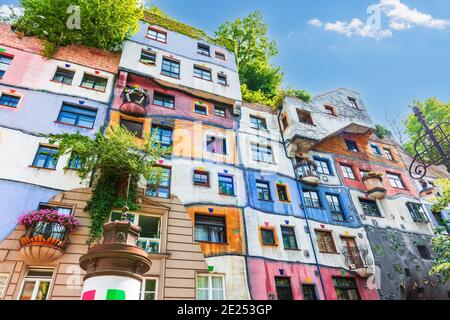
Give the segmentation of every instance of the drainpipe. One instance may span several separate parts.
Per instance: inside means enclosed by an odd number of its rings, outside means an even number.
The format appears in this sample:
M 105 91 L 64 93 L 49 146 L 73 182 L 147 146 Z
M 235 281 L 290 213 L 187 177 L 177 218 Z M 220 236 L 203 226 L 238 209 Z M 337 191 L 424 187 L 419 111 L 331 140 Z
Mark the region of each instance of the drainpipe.
M 308 233 L 312 248 L 316 266 L 319 276 L 319 278 L 324 298 L 324 300 L 328 300 L 327 297 L 320 267 L 318 260 L 317 254 L 312 236 L 312 231 L 310 227 L 308 216 L 306 209 L 306 205 L 303 198 L 301 189 L 299 185 L 299 178 L 296 168 L 295 170 L 295 165 L 294 158 L 288 155 L 286 147 L 286 143 L 282 129 L 280 120 L 281 116 L 281 105 L 279 108 L 277 117 L 284 150 L 286 157 L 290 159 L 294 173 L 295 178 L 296 180 L 296 184 L 301 204 L 304 209 L 306 225 L 308 229 Z

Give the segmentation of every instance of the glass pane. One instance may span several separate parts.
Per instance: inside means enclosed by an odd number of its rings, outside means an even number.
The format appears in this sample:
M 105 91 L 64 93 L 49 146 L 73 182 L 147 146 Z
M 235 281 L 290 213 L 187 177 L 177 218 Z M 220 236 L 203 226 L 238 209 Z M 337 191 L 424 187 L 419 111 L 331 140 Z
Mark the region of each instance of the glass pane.
M 221 277 L 212 277 L 212 288 L 215 289 L 222 289 L 223 287 L 223 278 Z
M 141 234 L 140 232 L 140 237 L 145 238 L 159 239 L 160 235 L 159 234 L 159 226 L 160 218 L 153 217 L 140 215 L 139 218 L 139 225 L 142 229 Z
M 197 289 L 197 299 L 200 300 L 208 300 L 208 289 Z
M 145 291 L 156 291 L 156 280 L 145 280 Z
M 45 281 L 41 281 L 39 287 L 35 300 L 46 300 L 50 285 L 50 282 Z
M 206 276 L 198 276 L 197 279 L 197 288 L 202 289 L 207 289 L 208 287 L 208 277 Z
M 219 290 L 212 290 L 212 300 L 222 300 L 224 299 L 223 294 L 223 290 L 221 289 Z
M 36 282 L 34 281 L 26 281 L 24 284 L 21 296 L 20 295 L 20 300 L 31 300 L 34 289 Z
M 150 292 L 152 293 L 144 293 L 144 300 L 156 300 L 156 296 L 154 292 Z

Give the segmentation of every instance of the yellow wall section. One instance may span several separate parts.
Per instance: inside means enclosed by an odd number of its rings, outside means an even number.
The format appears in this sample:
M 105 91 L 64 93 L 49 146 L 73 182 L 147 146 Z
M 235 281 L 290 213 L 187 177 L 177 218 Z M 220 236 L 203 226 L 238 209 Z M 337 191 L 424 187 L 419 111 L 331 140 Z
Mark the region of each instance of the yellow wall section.
M 120 112 L 116 111 L 111 111 L 110 120 L 110 125 L 113 126 L 119 126 L 120 124 L 120 120 L 123 119 L 144 123 L 143 130 L 143 137 L 150 137 L 151 119 L 149 118 L 140 118 L 126 115 Z

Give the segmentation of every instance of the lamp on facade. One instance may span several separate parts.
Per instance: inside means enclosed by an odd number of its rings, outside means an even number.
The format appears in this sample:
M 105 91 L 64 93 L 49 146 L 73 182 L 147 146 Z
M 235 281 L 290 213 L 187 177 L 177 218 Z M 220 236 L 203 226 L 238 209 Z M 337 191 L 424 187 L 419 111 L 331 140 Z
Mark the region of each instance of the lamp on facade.
M 434 128 L 430 128 L 424 117 L 423 113 L 418 106 L 414 106 L 413 109 L 414 113 L 422 127 L 420 131 L 418 140 L 415 142 L 414 147 L 416 154 L 410 166 L 409 171 L 412 178 L 418 180 L 422 179 L 426 176 L 428 168 L 433 165 L 437 166 L 444 165 L 450 174 L 450 135 L 448 132 L 450 124 L 449 122 L 443 122 L 445 123 L 435 125 Z

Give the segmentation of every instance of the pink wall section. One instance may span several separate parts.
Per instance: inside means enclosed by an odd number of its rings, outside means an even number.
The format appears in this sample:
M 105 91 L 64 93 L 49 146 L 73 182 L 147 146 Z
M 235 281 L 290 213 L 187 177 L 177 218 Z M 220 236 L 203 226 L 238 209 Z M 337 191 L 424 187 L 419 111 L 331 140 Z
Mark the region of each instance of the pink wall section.
M 124 72 L 120 72 L 118 85 L 116 89 L 113 105 L 113 109 L 118 110 L 122 103 L 121 94 L 125 86 L 136 86 L 148 90 L 149 94 L 148 98 L 149 102 L 146 108 L 148 116 L 160 115 L 163 116 L 169 116 L 196 121 L 206 122 L 210 124 L 222 126 L 226 128 L 233 128 L 233 118 L 230 112 L 232 110 L 227 107 L 226 118 L 214 115 L 214 102 L 203 100 L 176 90 L 171 89 L 160 86 L 155 81 L 129 73 Z M 163 107 L 152 104 L 155 90 L 158 92 L 169 95 L 175 96 L 175 108 L 173 109 Z M 199 115 L 193 112 L 194 104 L 201 101 L 208 106 L 208 116 Z
M 343 180 L 344 184 L 348 187 L 350 187 L 362 190 L 364 192 L 368 192 L 362 180 L 360 169 L 362 170 L 371 171 L 384 174 L 383 178 L 383 182 L 384 188 L 388 190 L 387 196 L 391 197 L 400 194 L 409 195 L 415 197 L 419 196 L 417 190 L 409 175 L 405 172 L 397 169 L 389 168 L 371 163 L 365 163 L 358 160 L 353 160 L 345 158 L 336 157 L 336 162 L 339 173 Z M 401 175 L 401 178 L 406 188 L 407 189 L 400 189 L 392 187 L 390 183 L 386 174 L 387 172 L 396 174 Z M 352 166 L 354 174 L 355 174 L 356 180 L 348 179 L 344 178 L 340 164 L 346 164 Z
M 316 266 L 296 263 L 291 263 L 271 261 L 259 258 L 248 258 L 248 265 L 250 288 L 253 299 L 258 300 L 268 300 L 268 295 L 273 293 L 276 297 L 275 277 L 290 277 L 294 300 L 303 300 L 303 295 L 301 287 L 302 284 L 315 284 L 317 293 L 322 300 L 323 298 L 319 277 L 315 275 Z M 355 276 L 348 272 L 344 274 L 341 269 L 325 267 L 321 267 L 322 275 L 328 300 L 336 300 L 336 294 L 332 278 L 337 277 L 355 278 L 358 285 L 358 289 L 362 300 L 380 300 L 376 289 L 365 289 L 366 280 Z M 285 270 L 282 276 L 280 270 Z

